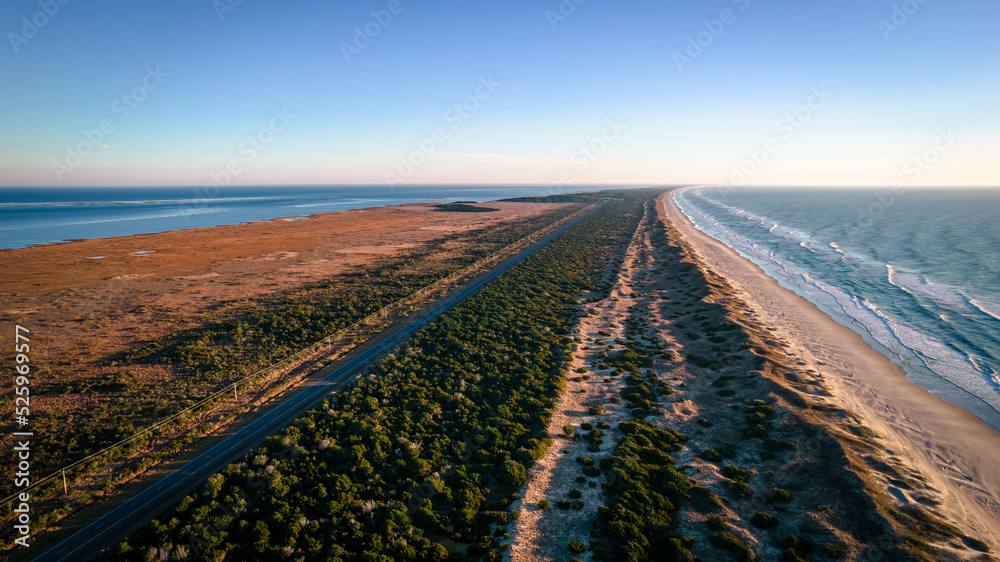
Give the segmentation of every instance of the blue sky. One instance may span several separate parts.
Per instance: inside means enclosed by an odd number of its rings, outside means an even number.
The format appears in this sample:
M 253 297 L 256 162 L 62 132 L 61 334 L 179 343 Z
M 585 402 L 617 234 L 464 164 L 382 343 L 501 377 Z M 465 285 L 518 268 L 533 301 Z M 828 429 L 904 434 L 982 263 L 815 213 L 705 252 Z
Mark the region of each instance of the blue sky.
M 842 0 L 835 3 L 745 0 L 689 2 L 583 0 L 437 2 L 429 0 L 387 0 L 350 2 L 234 0 L 104 0 L 5 0 L 0 17 L 0 185 L 145 185 L 357 183 L 722 183 L 770 185 L 1000 185 L 1000 41 L 996 32 L 1000 4 L 992 1 Z

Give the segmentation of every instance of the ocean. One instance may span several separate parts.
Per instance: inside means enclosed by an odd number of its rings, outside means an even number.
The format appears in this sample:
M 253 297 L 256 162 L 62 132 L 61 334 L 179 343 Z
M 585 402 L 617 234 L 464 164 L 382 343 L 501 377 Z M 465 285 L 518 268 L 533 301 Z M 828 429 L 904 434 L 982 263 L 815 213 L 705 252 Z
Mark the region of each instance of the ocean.
M 999 431 L 1000 427 L 1000 190 L 938 189 L 879 190 L 849 189 L 738 189 L 705 187 L 675 192 L 674 199 L 698 228 L 757 264 L 765 273 L 813 303 L 833 319 L 859 333 L 871 346 L 901 366 L 909 378 L 934 394 L 971 412 Z
M 588 191 L 639 186 L 582 186 L 556 187 L 541 185 L 416 185 L 391 187 L 383 185 L 331 186 L 231 186 L 72 188 L 0 188 L 0 248 L 19 248 L 85 238 L 101 238 L 243 223 L 351 209 L 422 202 L 475 201 L 479 202 L 513 197 L 546 195 L 574 191 Z

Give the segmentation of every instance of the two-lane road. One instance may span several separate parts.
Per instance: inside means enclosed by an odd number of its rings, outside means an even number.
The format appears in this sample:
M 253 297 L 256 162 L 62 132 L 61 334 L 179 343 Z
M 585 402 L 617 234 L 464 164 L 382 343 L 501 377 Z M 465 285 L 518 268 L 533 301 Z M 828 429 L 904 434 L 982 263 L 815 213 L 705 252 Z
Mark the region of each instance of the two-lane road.
M 44 561 L 85 560 L 94 556 L 126 532 L 176 500 L 177 496 L 239 457 L 247 450 L 289 423 L 295 418 L 316 405 L 328 394 L 343 387 L 401 343 L 500 275 L 596 210 L 598 206 L 538 242 L 493 270 L 472 281 L 470 285 L 421 314 L 410 323 L 374 343 L 324 377 L 291 396 L 279 405 L 214 446 L 35 558 Z

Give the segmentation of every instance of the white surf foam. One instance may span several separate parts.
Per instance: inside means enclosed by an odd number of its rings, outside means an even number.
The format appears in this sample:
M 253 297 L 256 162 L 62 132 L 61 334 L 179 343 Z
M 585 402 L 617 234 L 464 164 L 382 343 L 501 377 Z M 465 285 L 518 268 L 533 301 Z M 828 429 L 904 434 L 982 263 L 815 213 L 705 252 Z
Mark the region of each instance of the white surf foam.
M 974 307 L 983 313 L 997 320 L 1000 320 L 1000 305 L 993 303 L 984 302 L 976 299 L 969 299 L 969 303 Z

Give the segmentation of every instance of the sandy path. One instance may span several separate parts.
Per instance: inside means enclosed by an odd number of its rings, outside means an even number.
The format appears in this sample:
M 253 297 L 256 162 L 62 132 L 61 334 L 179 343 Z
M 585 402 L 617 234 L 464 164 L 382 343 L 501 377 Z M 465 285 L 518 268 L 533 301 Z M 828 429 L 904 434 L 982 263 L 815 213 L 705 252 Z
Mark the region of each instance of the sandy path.
M 529 472 L 529 482 L 521 491 L 521 517 L 515 522 L 510 549 L 505 553 L 505 560 L 519 562 L 564 560 L 574 557 L 584 560 L 590 560 L 590 552 L 571 555 L 567 549 L 568 542 L 576 539 L 588 545 L 593 521 L 604 496 L 600 485 L 608 480 L 604 474 L 578 482 L 577 478 L 582 476 L 582 465 L 575 460 L 579 457 L 592 458 L 595 464 L 611 455 L 622 435 L 618 430 L 605 429 L 600 452 L 592 452 L 587 449 L 588 442 L 582 438 L 576 441 L 564 434 L 564 426 L 573 427 L 580 436 L 588 432 L 579 426 L 586 421 L 596 426 L 601 420 L 614 429 L 620 422 L 632 419 L 622 403 L 612 403 L 611 398 L 618 397 L 624 384 L 624 377 L 607 378 L 614 368 L 596 370 L 593 366 L 605 344 L 625 336 L 624 319 L 640 297 L 634 291 L 645 255 L 643 246 L 648 246 L 648 231 L 640 225 L 625 253 L 621 269 L 613 275 L 617 278 L 610 296 L 598 302 L 580 305 L 594 313 L 580 318 L 574 337 L 580 338 L 568 367 L 569 372 L 566 392 L 560 399 L 548 430 L 555 442 Z M 556 502 L 570 498 L 568 492 L 572 489 L 580 490 L 582 509 L 559 509 Z M 606 412 L 602 415 L 591 415 L 588 411 L 593 405 L 601 405 Z M 551 501 L 549 510 L 539 509 L 538 503 L 543 500 Z M 587 368 L 587 373 L 577 372 L 581 368 Z
M 967 533 L 990 543 L 995 550 L 1000 545 L 1000 435 L 971 413 L 932 395 L 917 384 L 909 382 L 899 367 L 867 345 L 859 335 L 834 321 L 806 300 L 780 286 L 752 263 L 721 243 L 696 229 L 667 195 L 660 200 L 668 216 L 704 262 L 717 274 L 725 278 L 750 306 L 761 324 L 774 327 L 773 335 L 790 343 L 789 354 L 801 356 L 816 367 L 833 394 L 828 400 L 859 415 L 869 427 L 879 433 L 889 454 L 920 471 L 941 494 L 942 503 L 936 510 Z M 900 503 L 910 501 L 903 491 L 891 490 Z

